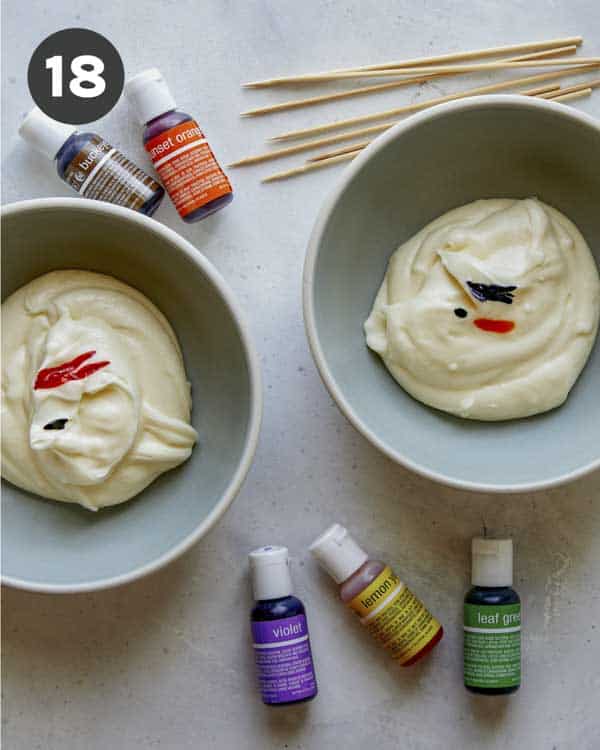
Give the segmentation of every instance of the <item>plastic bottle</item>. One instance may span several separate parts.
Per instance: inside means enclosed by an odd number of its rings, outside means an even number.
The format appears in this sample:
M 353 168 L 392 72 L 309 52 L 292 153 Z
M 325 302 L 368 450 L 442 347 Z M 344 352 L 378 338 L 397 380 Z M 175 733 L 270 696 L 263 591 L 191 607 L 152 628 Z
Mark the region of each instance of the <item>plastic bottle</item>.
M 182 219 L 189 223 L 201 220 L 229 204 L 234 197 L 230 182 L 216 160 L 212 151 L 197 123 L 189 114 L 176 110 L 176 102 L 159 70 L 154 67 L 135 76 L 125 84 L 125 94 L 132 104 L 140 120 L 145 126 L 143 138 L 144 144 L 163 183 Z
M 251 613 L 251 625 L 257 672 L 263 702 L 268 705 L 288 705 L 312 700 L 318 694 L 304 605 L 299 599 L 292 595 L 292 584 L 289 570 L 288 549 L 280 546 L 266 546 L 253 551 L 249 555 L 254 595 L 257 602 Z
M 155 212 L 164 196 L 164 191 L 160 184 L 153 179 L 97 134 L 89 132 L 79 132 L 75 126 L 56 121 L 44 114 L 39 108 L 35 107 L 25 118 L 18 131 L 27 143 L 56 162 L 58 176 L 83 197 L 105 201 L 133 209 L 149 216 Z
M 512 539 L 473 538 L 472 543 L 472 587 L 466 595 L 464 606 L 464 681 L 466 689 L 475 693 L 494 695 L 512 693 L 519 689 L 521 678 L 521 607 L 519 595 L 512 587 L 513 579 L 513 556 Z
M 373 637 L 381 643 L 402 666 L 410 666 L 434 648 L 443 636 L 443 628 L 416 597 L 385 563 L 370 559 L 349 534 L 346 528 L 336 523 L 328 529 L 310 546 L 310 551 L 339 585 L 340 599 L 357 613 Z

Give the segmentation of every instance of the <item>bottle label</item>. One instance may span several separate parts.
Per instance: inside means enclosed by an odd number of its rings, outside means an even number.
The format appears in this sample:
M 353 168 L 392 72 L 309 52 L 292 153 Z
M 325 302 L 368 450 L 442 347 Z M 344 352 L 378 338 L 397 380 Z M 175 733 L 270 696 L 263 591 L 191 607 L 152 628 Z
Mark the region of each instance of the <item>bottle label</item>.
M 512 687 L 520 685 L 521 674 L 521 604 L 502 605 L 464 604 L 464 683 L 471 687 L 488 688 Z
M 420 652 L 439 632 L 441 625 L 428 611 L 420 601 L 398 578 L 388 565 L 370 585 L 347 604 L 361 617 L 361 621 L 369 631 L 385 648 L 390 650 L 392 657 L 404 664 Z
M 218 198 L 231 193 L 232 189 L 228 179 L 217 162 L 211 149 L 197 123 L 193 120 L 189 120 L 172 128 L 149 140 L 145 146 L 162 181 L 181 217 L 185 216 Z
M 295 701 L 312 696 L 316 693 L 316 681 L 312 659 L 308 630 L 305 615 L 299 615 L 291 617 L 268 621 L 252 622 L 253 643 L 260 687 L 263 700 L 269 704 Z
M 64 178 L 66 182 L 84 197 L 104 201 L 138 210 L 162 188 L 158 183 L 129 160 L 125 156 L 99 136 L 94 135 L 69 164 L 65 171 Z

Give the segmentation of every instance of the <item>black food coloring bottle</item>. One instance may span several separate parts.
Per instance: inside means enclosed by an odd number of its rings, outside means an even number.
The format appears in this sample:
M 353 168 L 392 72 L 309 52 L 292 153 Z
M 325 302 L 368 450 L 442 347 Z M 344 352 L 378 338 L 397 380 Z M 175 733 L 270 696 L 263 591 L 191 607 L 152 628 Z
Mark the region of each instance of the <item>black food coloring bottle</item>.
M 279 546 L 266 546 L 250 552 L 249 558 L 254 593 L 254 597 L 257 602 L 251 613 L 251 625 L 255 658 L 262 700 L 267 705 L 288 705 L 312 700 L 318 694 L 304 606 L 300 600 L 292 595 L 292 589 L 287 548 Z
M 59 177 L 83 197 L 107 202 L 126 207 L 149 216 L 155 212 L 164 196 L 164 190 L 161 185 L 100 136 L 90 132 L 79 132 L 75 126 L 53 120 L 36 107 L 27 115 L 18 131 L 27 143 L 56 162 Z
M 495 695 L 509 694 L 518 690 L 521 680 L 521 607 L 519 595 L 512 587 L 513 579 L 513 554 L 512 539 L 473 538 L 472 543 L 472 587 L 465 597 L 464 610 L 464 684 L 469 691 L 480 694 Z

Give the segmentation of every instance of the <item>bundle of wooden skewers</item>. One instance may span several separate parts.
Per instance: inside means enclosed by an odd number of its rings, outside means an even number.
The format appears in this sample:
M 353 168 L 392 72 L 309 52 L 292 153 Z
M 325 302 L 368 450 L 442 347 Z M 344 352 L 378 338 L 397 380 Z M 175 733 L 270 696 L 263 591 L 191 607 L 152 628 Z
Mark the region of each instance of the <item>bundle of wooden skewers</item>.
M 291 100 L 243 112 L 243 117 L 255 117 L 357 97 L 409 86 L 426 84 L 433 80 L 461 74 L 529 68 L 543 68 L 543 72 L 521 77 L 514 77 L 493 83 L 407 104 L 386 110 L 320 124 L 308 128 L 281 133 L 269 139 L 270 143 L 298 142 L 241 159 L 228 166 L 242 167 L 325 148 L 298 166 L 264 177 L 263 183 L 285 179 L 353 159 L 379 134 L 396 124 L 402 117 L 442 103 L 474 96 L 504 92 L 510 92 L 564 103 L 588 96 L 600 85 L 600 78 L 588 77 L 570 86 L 562 87 L 558 80 L 577 75 L 595 73 L 600 66 L 600 57 L 574 57 L 583 41 L 581 36 L 526 43 L 391 62 L 303 75 L 274 78 L 243 84 L 245 88 L 253 89 L 335 83 L 348 80 L 367 81 L 368 85 Z M 369 83 L 373 79 L 384 79 L 376 83 Z

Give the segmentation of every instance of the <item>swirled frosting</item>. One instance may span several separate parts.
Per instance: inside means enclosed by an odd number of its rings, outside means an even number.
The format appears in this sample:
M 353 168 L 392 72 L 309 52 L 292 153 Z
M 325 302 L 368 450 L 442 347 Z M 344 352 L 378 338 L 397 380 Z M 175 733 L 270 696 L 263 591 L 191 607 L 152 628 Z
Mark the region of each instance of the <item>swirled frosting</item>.
M 600 312 L 600 283 L 597 269 L 588 245 L 575 225 L 561 213 L 537 200 L 483 199 L 451 211 L 436 219 L 403 245 L 392 256 L 371 313 L 364 326 L 368 347 L 377 352 L 400 385 L 419 401 L 462 417 L 485 420 L 501 420 L 528 416 L 557 407 L 564 402 L 584 366 L 594 344 Z
M 124 502 L 140 492 L 159 475 L 188 459 L 198 435 L 190 425 L 191 397 L 180 349 L 172 328 L 159 310 L 141 293 L 112 277 L 84 271 L 57 271 L 41 276 L 12 294 L 2 306 L 2 476 L 13 484 L 47 498 L 80 504 L 92 510 Z

